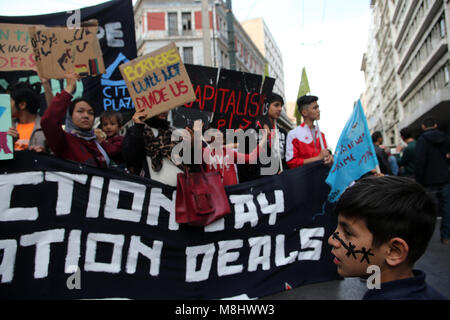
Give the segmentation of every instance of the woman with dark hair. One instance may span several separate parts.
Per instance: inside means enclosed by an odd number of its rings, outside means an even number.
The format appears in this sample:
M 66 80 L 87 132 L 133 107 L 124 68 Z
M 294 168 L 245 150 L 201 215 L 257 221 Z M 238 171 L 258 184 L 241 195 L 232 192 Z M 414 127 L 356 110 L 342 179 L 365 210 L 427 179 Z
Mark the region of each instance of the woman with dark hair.
M 94 108 L 90 102 L 83 98 L 76 99 L 72 102 L 72 94 L 75 90 L 77 81 L 80 79 L 80 75 L 74 72 L 68 72 L 65 77 L 67 81 L 66 88 L 54 97 L 50 105 L 45 112 L 41 121 L 41 125 L 46 137 L 48 145 L 55 155 L 67 160 L 70 160 L 98 167 L 109 167 L 110 160 L 108 155 L 97 140 L 93 127 L 94 123 Z M 65 119 L 65 129 L 63 130 L 62 126 Z M 65 116 L 68 110 L 68 117 Z
M 40 106 L 40 97 L 41 85 L 38 83 L 31 85 L 24 82 L 19 82 L 11 86 L 7 90 L 11 97 L 11 110 L 13 121 L 13 126 L 8 130 L 8 134 L 13 137 L 15 151 L 28 150 L 33 150 L 39 152 L 47 151 L 45 140 L 45 136 L 40 124 L 41 119 L 38 113 Z

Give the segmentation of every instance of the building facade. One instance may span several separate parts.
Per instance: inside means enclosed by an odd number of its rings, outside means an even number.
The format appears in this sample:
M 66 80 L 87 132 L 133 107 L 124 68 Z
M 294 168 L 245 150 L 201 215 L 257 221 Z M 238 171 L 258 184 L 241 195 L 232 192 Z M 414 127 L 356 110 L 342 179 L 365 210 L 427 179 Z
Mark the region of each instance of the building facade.
M 134 7 L 138 56 L 157 49 L 173 41 L 177 44 L 184 62 L 192 64 L 205 65 L 203 53 L 202 6 L 199 0 L 173 0 L 168 1 L 160 0 L 138 0 Z M 212 63 L 213 67 L 220 67 L 229 68 L 227 19 L 225 3 L 221 0 L 209 1 L 209 11 Z M 234 19 L 234 29 L 237 70 L 259 74 L 263 74 L 266 61 L 263 55 L 254 44 L 237 20 Z
M 371 0 L 372 20 L 368 49 L 363 58 L 362 69 L 365 73 L 366 83 L 366 89 L 364 96 L 369 126 L 372 132 L 378 130 L 384 133 L 384 145 L 393 146 L 400 144 L 399 131 L 404 128 L 410 128 L 415 135 L 420 133 L 421 121 L 427 116 L 432 116 L 437 119 L 442 130 L 449 132 L 450 122 L 450 92 L 449 81 L 450 37 L 449 33 L 450 3 L 446 0 Z
M 176 43 L 184 63 L 200 65 L 206 65 L 203 50 L 202 2 L 198 0 L 138 0 L 134 7 L 134 11 L 138 56 L 157 50 L 172 41 Z M 212 58 L 211 65 L 218 68 L 230 68 L 229 46 L 228 41 L 229 37 L 227 19 L 227 9 L 223 0 L 210 0 L 208 6 Z M 236 70 L 250 73 L 263 75 L 267 60 L 251 38 L 233 15 L 234 38 L 236 61 Z M 289 129 L 292 125 L 285 116 L 280 125 Z
M 273 91 L 285 98 L 284 67 L 281 50 L 279 49 L 277 44 L 269 29 L 262 18 L 258 18 L 256 19 L 248 20 L 241 22 L 243 28 L 253 41 L 265 58 L 267 62 L 268 74 L 271 77 L 276 79 L 275 85 Z M 285 104 L 281 117 L 279 121 L 286 129 L 292 129 L 294 126 L 294 122 L 289 118 L 288 113 L 287 104 Z
M 284 68 L 282 54 L 276 42 L 269 29 L 262 18 L 258 18 L 256 19 L 248 20 L 241 22 L 241 24 L 246 32 L 253 41 L 259 50 L 267 60 L 269 76 L 275 78 L 276 80 L 274 91 L 284 97 L 285 97 Z

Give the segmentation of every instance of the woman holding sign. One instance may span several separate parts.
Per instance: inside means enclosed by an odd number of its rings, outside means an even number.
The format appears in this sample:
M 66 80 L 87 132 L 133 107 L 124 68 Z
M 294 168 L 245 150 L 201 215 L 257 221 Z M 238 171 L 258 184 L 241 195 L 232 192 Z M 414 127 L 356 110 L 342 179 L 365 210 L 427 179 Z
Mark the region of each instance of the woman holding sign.
M 65 76 L 67 83 L 66 88 L 54 97 L 50 105 L 46 110 L 41 121 L 41 125 L 46 137 L 48 145 L 55 154 L 63 159 L 70 160 L 98 167 L 109 167 L 110 160 L 108 155 L 99 143 L 93 129 L 94 121 L 94 107 L 84 98 L 76 99 L 72 102 L 72 95 L 75 91 L 77 82 L 80 78 L 80 75 L 74 72 L 68 72 Z M 65 119 L 66 121 L 66 127 L 64 132 L 62 126 Z M 67 109 L 70 116 L 66 119 Z

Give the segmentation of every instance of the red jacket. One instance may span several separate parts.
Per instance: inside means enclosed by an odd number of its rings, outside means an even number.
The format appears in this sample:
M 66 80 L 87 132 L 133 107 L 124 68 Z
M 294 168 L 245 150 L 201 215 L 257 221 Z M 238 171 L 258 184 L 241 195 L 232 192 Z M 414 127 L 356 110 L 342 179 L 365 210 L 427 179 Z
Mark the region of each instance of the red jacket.
M 292 130 L 288 133 L 286 151 L 286 158 L 287 164 L 289 168 L 296 168 L 304 165 L 304 161 L 311 158 L 315 157 L 319 155 L 321 151 L 321 147 L 319 135 L 316 128 L 315 136 L 314 140 L 312 130 L 309 126 L 304 123 L 303 124 Z M 321 133 L 323 140 L 325 149 L 328 147 L 326 142 L 325 135 Z
M 107 167 L 106 161 L 101 153 L 98 149 L 95 140 L 87 141 L 64 131 L 62 127 L 66 114 L 68 108 L 71 102 L 72 95 L 63 90 L 62 92 L 56 95 L 42 117 L 41 122 L 41 126 L 43 130 L 49 147 L 55 154 L 55 155 L 64 159 L 82 163 L 98 167 Z

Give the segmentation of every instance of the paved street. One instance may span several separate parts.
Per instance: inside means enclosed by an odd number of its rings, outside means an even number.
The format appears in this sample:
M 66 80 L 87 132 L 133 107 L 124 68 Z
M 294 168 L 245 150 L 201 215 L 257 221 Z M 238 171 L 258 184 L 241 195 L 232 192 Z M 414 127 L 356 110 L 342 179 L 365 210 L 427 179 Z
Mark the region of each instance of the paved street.
M 346 280 L 326 282 L 299 287 L 292 290 L 263 298 L 261 300 L 271 299 L 272 300 L 360 300 L 367 289 L 365 282 L 361 282 L 359 278 L 347 278 Z M 446 297 L 450 298 L 450 245 L 441 245 L 439 235 L 440 221 L 438 221 L 434 235 L 424 256 L 416 263 L 415 268 L 423 270 L 427 276 L 427 283 L 432 286 Z

